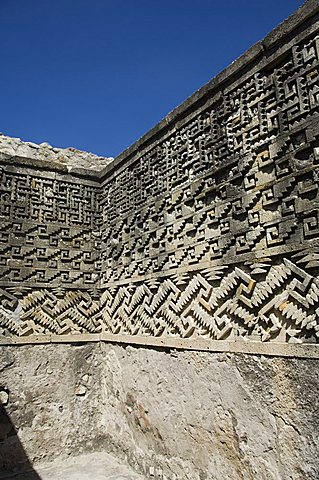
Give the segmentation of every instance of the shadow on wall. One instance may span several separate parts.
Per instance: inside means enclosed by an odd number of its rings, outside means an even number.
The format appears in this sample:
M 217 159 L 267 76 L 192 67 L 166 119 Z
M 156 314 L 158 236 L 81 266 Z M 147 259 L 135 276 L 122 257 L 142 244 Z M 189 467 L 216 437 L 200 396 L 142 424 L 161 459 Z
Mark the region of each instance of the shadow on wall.
M 9 414 L 7 412 L 3 403 L 0 403 L 0 479 L 13 478 L 17 480 L 21 478 L 27 480 L 41 480 L 41 477 L 34 471 L 31 463 L 18 437 L 16 429 L 10 418 Z M 28 472 L 24 474 L 16 476 L 17 474 L 22 472 Z

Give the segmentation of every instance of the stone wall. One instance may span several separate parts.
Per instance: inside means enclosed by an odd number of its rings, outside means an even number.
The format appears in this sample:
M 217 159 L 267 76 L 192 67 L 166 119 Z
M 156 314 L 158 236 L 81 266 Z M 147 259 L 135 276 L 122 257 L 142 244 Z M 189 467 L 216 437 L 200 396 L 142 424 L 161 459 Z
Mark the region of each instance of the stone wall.
M 109 340 L 159 344 L 169 345 L 172 338 L 178 345 L 186 339 L 203 342 L 204 348 L 216 348 L 219 341 L 259 344 L 263 342 L 317 344 L 319 332 L 318 228 L 319 102 L 318 78 L 319 72 L 318 2 L 310 0 L 290 18 L 165 118 L 160 124 L 113 161 L 72 150 L 53 149 L 45 144 L 38 147 L 2 136 L 0 140 L 1 179 L 0 322 L 2 342 L 29 341 L 51 341 L 55 335 L 93 334 Z
M 99 296 L 96 292 L 96 266 L 99 238 L 97 227 L 99 212 L 98 200 L 99 186 L 95 179 L 85 176 L 85 172 L 69 174 L 66 167 L 41 161 L 25 161 L 14 157 L 2 160 L 4 165 L 1 174 L 0 191 L 1 195 L 0 210 L 1 223 L 0 230 L 1 251 L 0 256 L 0 328 L 5 336 L 29 335 L 50 332 L 59 334 L 82 331 L 84 324 L 86 332 L 95 331 L 94 314 L 98 308 Z
M 43 161 L 64 166 L 70 171 L 80 168 L 90 170 L 99 171 L 106 167 L 114 159 L 111 157 L 101 157 L 91 153 L 79 150 L 73 147 L 65 148 L 56 148 L 45 142 L 41 144 L 37 144 L 33 142 L 25 142 L 18 138 L 9 137 L 3 134 L 0 134 L 0 158 L 22 158 L 34 161 L 40 161 L 40 166 Z
M 102 306 L 104 318 L 112 332 L 121 332 L 131 335 L 172 336 L 236 341 L 317 342 L 319 333 L 318 317 L 319 297 L 317 240 L 318 236 L 319 94 L 318 85 L 319 65 L 318 6 L 310 2 L 285 24 L 277 29 L 173 112 L 156 128 L 107 167 L 104 175 L 102 200 L 103 206 L 101 269 Z
M 319 64 L 318 1 L 310 0 L 295 14 L 185 102 L 113 162 L 73 150 L 58 150 L 0 136 L 0 403 L 0 467 L 9 470 L 53 458 L 98 450 L 115 453 L 149 478 L 165 480 L 301 480 L 318 478 L 318 383 L 315 373 L 319 360 L 319 254 L 318 245 L 319 179 Z
M 34 462 L 96 450 L 112 453 L 131 465 L 148 479 L 167 480 L 315 480 L 319 477 L 318 450 L 318 379 L 314 373 L 319 367 L 319 360 L 299 359 L 223 353 L 179 351 L 92 343 L 84 345 L 58 345 L 1 347 L 0 354 L 1 375 L 0 388 L 10 393 L 6 409 L 19 434 L 9 436 L 5 442 L 0 442 L 0 461 L 9 460 L 21 442 L 26 453 L 21 458 Z

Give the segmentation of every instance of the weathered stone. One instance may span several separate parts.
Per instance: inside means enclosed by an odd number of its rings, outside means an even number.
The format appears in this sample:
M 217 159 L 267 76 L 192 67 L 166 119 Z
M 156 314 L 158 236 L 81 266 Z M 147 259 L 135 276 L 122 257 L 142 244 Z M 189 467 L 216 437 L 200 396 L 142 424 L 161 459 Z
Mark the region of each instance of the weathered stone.
M 8 404 L 9 399 L 9 395 L 7 391 L 5 390 L 1 390 L 0 388 L 0 405 L 2 405 L 4 406 Z
M 81 384 L 77 386 L 75 390 L 75 395 L 80 396 L 84 396 L 86 394 L 87 390 L 87 388 L 83 385 Z
M 112 452 L 147 478 L 166 480 L 318 480 L 318 381 L 315 373 L 319 360 L 319 176 L 318 169 L 319 121 L 318 112 L 319 98 L 318 1 L 309 0 L 299 11 L 171 113 L 163 121 L 113 161 L 72 149 L 58 149 L 0 136 L 0 373 L 0 468 L 10 472 L 49 460 L 98 451 Z
M 169 346 L 169 339 L 185 339 L 238 342 L 319 343 L 318 311 L 319 233 L 318 144 L 319 140 L 318 91 L 319 54 L 318 49 L 318 4 L 310 0 L 294 15 L 166 117 L 161 123 L 113 161 L 72 149 L 56 149 L 44 142 L 40 145 L 0 136 L 0 157 L 3 168 L 0 185 L 1 196 L 0 281 L 0 334 L 7 340 L 37 336 L 44 341 L 52 335 L 107 334 L 133 342 L 135 337 L 163 338 L 163 345 Z
M 112 456 L 103 452 L 99 453 L 88 454 L 66 459 L 58 459 L 52 462 L 37 465 L 33 472 L 18 474 L 14 476 L 14 480 L 103 480 L 143 480 L 144 478 L 125 465 L 120 463 Z
M 58 452 L 60 459 L 96 450 L 114 454 L 122 462 L 129 463 L 146 478 L 175 478 L 179 480 L 243 480 L 283 480 L 298 479 L 317 480 L 319 475 L 318 450 L 318 378 L 314 373 L 319 366 L 319 360 L 270 357 L 243 354 L 179 351 L 172 351 L 170 356 L 165 350 L 103 344 L 75 346 L 65 344 L 59 345 L 4 347 L 0 350 L 0 363 L 5 352 L 11 351 L 16 362 L 1 373 L 1 384 L 10 391 L 10 401 L 6 409 L 19 437 L 9 436 L 6 442 L 0 443 L 0 458 L 12 450 L 12 440 L 17 437 L 23 445 L 30 461 L 36 465 L 55 458 Z M 88 373 L 95 388 L 88 389 L 86 395 L 79 397 L 74 395 L 74 391 Z M 46 368 L 52 369 L 53 374 L 47 377 Z
M 97 170 L 101 170 L 107 166 L 113 159 L 112 157 L 101 157 L 91 153 L 83 151 L 70 147 L 65 149 L 59 148 L 55 148 L 45 142 L 44 142 L 39 145 L 32 142 L 24 142 L 17 138 L 8 137 L 3 134 L 0 134 L 0 152 L 11 157 L 21 157 L 32 160 L 32 159 L 36 160 L 59 163 L 67 165 L 69 167 L 73 167 Z

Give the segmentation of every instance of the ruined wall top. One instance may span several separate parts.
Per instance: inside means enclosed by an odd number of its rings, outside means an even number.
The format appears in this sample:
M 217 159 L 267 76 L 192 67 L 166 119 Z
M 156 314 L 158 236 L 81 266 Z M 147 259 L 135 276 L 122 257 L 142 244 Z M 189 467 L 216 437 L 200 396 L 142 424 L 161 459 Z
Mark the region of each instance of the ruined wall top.
M 47 143 L 36 144 L 36 143 L 23 141 L 19 138 L 13 138 L 0 133 L 0 160 L 11 159 L 15 159 L 18 157 L 23 158 L 32 163 L 32 161 L 47 162 L 51 164 L 59 165 L 62 167 L 66 167 L 69 171 L 75 168 L 96 171 L 100 171 L 113 161 L 113 157 L 103 157 L 71 147 L 67 148 L 57 148 L 52 146 Z

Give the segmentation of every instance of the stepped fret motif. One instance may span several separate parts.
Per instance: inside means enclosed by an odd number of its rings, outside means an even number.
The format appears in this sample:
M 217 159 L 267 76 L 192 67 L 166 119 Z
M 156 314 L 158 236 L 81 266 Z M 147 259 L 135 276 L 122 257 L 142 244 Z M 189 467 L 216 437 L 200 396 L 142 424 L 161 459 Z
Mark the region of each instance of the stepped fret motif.
M 225 82 L 212 84 L 200 101 L 194 97 L 178 115 L 172 114 L 148 141 L 139 144 L 102 173 L 62 171 L 55 165 L 46 170 L 33 163 L 1 155 L 0 192 L 0 335 L 8 336 L 58 335 L 88 333 L 149 337 L 204 338 L 211 340 L 318 343 L 319 317 L 319 35 L 317 12 L 284 38 L 270 46 L 237 73 L 225 75 Z

